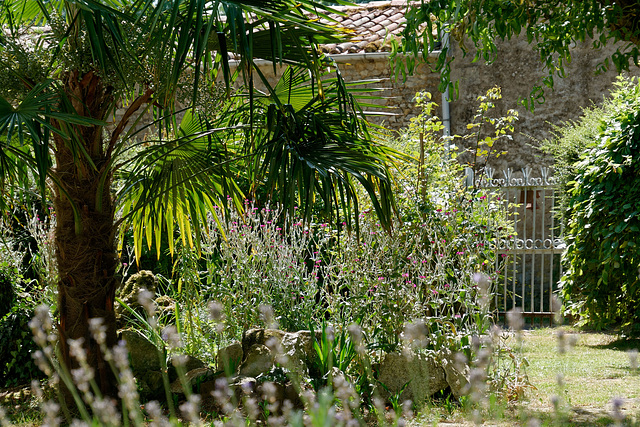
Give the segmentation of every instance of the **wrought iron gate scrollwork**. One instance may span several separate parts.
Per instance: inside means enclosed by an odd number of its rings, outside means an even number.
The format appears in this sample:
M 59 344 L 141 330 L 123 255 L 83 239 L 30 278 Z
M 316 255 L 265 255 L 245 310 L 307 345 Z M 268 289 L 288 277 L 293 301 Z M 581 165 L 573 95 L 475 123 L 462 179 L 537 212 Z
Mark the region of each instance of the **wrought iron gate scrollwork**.
M 544 167 L 540 168 L 540 177 L 532 176 L 533 168 L 524 167 L 518 177 L 511 168 L 501 172 L 503 176 L 497 177 L 494 169 L 487 167 L 483 176 L 475 181 L 475 187 L 500 191 L 501 196 L 497 201 L 502 204 L 507 218 L 512 222 L 515 232 L 508 237 L 498 236 L 488 243 L 498 252 L 497 262 L 500 267 L 500 274 L 495 282 L 495 307 L 499 313 L 503 314 L 518 306 L 526 317 L 553 317 L 553 296 L 562 273 L 561 256 L 565 246 L 562 236 L 563 228 L 555 214 L 557 193 L 559 189 L 556 179 L 550 174 L 549 168 Z

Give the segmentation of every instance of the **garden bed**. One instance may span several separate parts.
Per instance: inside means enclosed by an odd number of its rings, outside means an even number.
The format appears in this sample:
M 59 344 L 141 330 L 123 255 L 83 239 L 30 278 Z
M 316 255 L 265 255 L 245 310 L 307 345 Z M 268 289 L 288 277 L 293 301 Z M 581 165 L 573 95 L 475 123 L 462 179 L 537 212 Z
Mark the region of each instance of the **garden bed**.
M 527 374 L 533 388 L 527 388 L 522 399 L 511 404 L 499 403 L 491 414 L 484 414 L 484 424 L 499 425 L 525 424 L 531 419 L 538 419 L 544 425 L 610 425 L 614 422 L 612 400 L 620 397 L 622 405 L 620 410 L 626 419 L 625 425 L 637 425 L 640 421 L 640 370 L 631 371 L 629 352 L 640 347 L 640 340 L 620 340 L 616 334 L 585 332 L 562 328 L 544 328 L 523 332 L 522 353 L 528 361 Z M 16 425 L 40 425 L 41 419 L 29 387 L 0 390 L 0 402 Z M 414 426 L 431 425 L 435 422 L 439 425 L 473 425 L 473 416 L 454 403 L 435 400 L 425 407 L 409 424 Z M 563 395 L 556 410 L 552 403 L 552 396 Z M 563 386 L 559 388 L 557 374 L 563 374 Z M 564 353 L 559 352 L 559 344 L 564 340 Z

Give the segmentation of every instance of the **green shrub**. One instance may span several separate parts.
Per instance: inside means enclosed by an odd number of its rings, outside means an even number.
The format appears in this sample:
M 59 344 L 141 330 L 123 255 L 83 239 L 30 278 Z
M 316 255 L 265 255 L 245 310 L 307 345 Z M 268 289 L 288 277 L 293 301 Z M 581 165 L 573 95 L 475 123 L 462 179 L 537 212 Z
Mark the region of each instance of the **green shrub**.
M 348 231 L 343 218 L 314 222 L 304 222 L 297 211 L 283 213 L 279 207 L 257 207 L 248 199 L 243 212 L 230 212 L 218 223 L 211 216 L 208 226 L 209 232 L 201 236 L 202 261 L 196 252 L 178 244 L 170 287 L 175 305 L 173 318 L 158 318 L 160 326 L 173 322 L 184 344 L 183 352 L 211 362 L 217 349 L 240 337 L 250 327 L 276 327 L 289 331 L 330 328 L 338 341 L 326 339 L 318 345 L 322 367 L 317 371 L 326 373 L 331 365 L 339 367 L 354 378 L 354 385 L 363 402 L 374 403 L 376 381 L 372 368 L 385 353 L 407 348 L 437 356 L 444 352 L 462 352 L 468 360 L 475 359 L 481 344 L 473 345 L 473 337 L 487 336 L 492 322 L 492 284 L 499 281 L 502 259 L 488 242 L 499 233 L 513 232 L 506 220 L 503 202 L 490 192 L 466 186 L 463 180 L 463 168 L 455 159 L 455 151 L 446 151 L 441 137 L 442 123 L 430 114 L 435 106 L 425 93 L 416 98 L 424 111 L 401 136 L 390 142 L 394 148 L 422 161 L 398 163 L 396 196 L 398 212 L 391 231 L 382 226 L 371 206 L 363 204 L 359 216 L 359 234 Z M 509 133 L 502 120 L 482 115 L 486 128 L 500 127 L 494 138 L 501 138 Z M 346 331 L 355 326 L 361 339 L 356 358 L 349 346 Z M 221 321 L 208 319 L 207 302 L 218 301 Z M 502 372 L 496 369 L 489 374 L 492 384 L 506 384 Z M 326 379 L 320 375 L 315 386 L 323 386 Z M 480 127 L 473 126 L 469 131 L 475 136 Z
M 600 105 L 593 105 L 582 109 L 582 114 L 579 120 L 567 122 L 553 126 L 553 137 L 541 142 L 539 148 L 544 152 L 552 156 L 554 160 L 554 176 L 558 181 L 563 190 L 559 194 L 559 199 L 557 203 L 557 216 L 563 220 L 567 219 L 566 214 L 569 207 L 570 183 L 574 181 L 580 159 L 584 156 L 585 150 L 596 145 L 599 138 L 600 128 L 603 118 L 610 117 L 615 114 L 618 108 L 618 100 L 614 97 L 606 97 Z M 620 77 L 614 86 L 620 88 L 633 83 Z
M 481 307 L 489 295 L 482 296 L 472 276 L 481 272 L 495 282 L 500 273 L 501 260 L 487 242 L 500 232 L 508 234 L 510 228 L 505 219 L 504 207 L 490 192 L 465 187 L 462 179 L 463 169 L 455 159 L 448 158 L 440 134 L 443 125 L 431 113 L 435 106 L 425 93 L 416 98 L 423 112 L 399 138 L 391 142 L 394 148 L 423 161 L 398 164 L 397 185 L 398 217 L 390 234 L 380 223 L 372 208 L 362 206 L 359 234 L 348 232 L 343 221 L 306 223 L 296 216 L 281 215 L 279 209 L 255 208 L 248 201 L 244 214 L 231 213 L 220 225 L 211 218 L 210 231 L 201 244 L 207 263 L 207 270 L 199 277 L 192 277 L 192 285 L 185 285 L 186 272 L 180 275 L 183 280 L 182 289 L 194 289 L 186 295 L 201 294 L 178 302 L 185 312 L 198 313 L 197 307 L 189 308 L 190 300 L 216 298 L 224 307 L 227 321 L 224 334 L 214 333 L 216 340 L 226 341 L 239 338 L 243 330 L 265 324 L 260 312 L 260 306 L 270 306 L 280 328 L 291 331 L 306 329 L 310 321 L 318 328 L 324 318 L 339 331 L 356 322 L 362 329 L 369 347 L 389 351 L 397 350 L 405 324 L 427 318 L 432 349 L 445 346 L 457 351 L 466 346 L 459 337 L 485 332 L 489 324 L 489 307 Z M 202 325 L 202 331 L 213 330 L 203 321 L 194 321 L 196 315 L 182 323 Z M 507 135 L 507 129 L 501 130 L 498 136 Z M 503 121 L 484 123 L 488 127 Z
M 12 282 L 9 278 L 5 273 L 0 271 L 0 316 L 2 317 L 9 313 L 15 301 L 16 297 Z
M 566 234 L 569 243 L 565 256 L 567 270 L 562 282 L 562 293 L 568 307 L 575 314 L 580 315 L 583 322 L 598 328 L 621 326 L 626 332 L 640 333 L 640 285 L 639 280 L 640 250 L 640 90 L 635 79 L 619 85 L 610 102 L 616 108 L 600 110 L 611 114 L 602 115 L 595 138 L 575 165 L 575 179 L 569 183 L 568 219 Z M 585 126 L 590 122 L 580 123 L 578 127 Z
M 140 315 L 132 325 L 148 334 L 153 342 L 171 355 L 184 352 L 213 363 L 216 351 L 231 340 L 237 340 L 249 328 L 267 326 L 292 331 L 309 328 L 323 331 L 319 339 L 313 342 L 317 365 L 311 369 L 309 381 L 320 391 L 301 395 L 308 409 L 304 417 L 319 425 L 332 422 L 338 406 L 342 420 L 352 418 L 364 426 L 364 416 L 386 426 L 386 411 L 380 398 L 377 364 L 386 352 L 409 350 L 438 357 L 460 352 L 456 360 L 465 359 L 474 369 L 483 371 L 473 387 L 506 393 L 510 380 L 523 381 L 518 356 L 494 342 L 500 330 L 491 328 L 492 283 L 500 276 L 501 259 L 487 242 L 499 232 L 510 233 L 501 202 L 489 192 L 464 186 L 461 166 L 447 155 L 440 136 L 442 124 L 430 114 L 435 105 L 424 95 L 418 98 L 424 112 L 393 145 L 408 155 L 422 158 L 421 162 L 399 164 L 397 179 L 398 214 L 391 231 L 381 225 L 371 206 L 362 206 L 359 233 L 348 232 L 343 218 L 306 223 L 297 215 L 267 206 L 257 208 L 248 200 L 243 213 L 231 212 L 218 223 L 211 216 L 207 233 L 200 236 L 203 259 L 192 249 L 178 245 L 171 269 L 172 279 L 161 278 L 171 296 L 171 314 L 146 319 Z M 92 395 L 93 375 L 64 372 L 52 351 L 56 341 L 49 310 L 41 306 L 31 324 L 37 341 L 46 350 L 39 354 L 39 364 L 56 371 L 77 400 L 79 414 L 87 422 L 100 423 L 108 412 L 95 409 L 110 404 Z M 138 392 L 121 342 L 105 360 L 112 360 L 120 378 L 121 406 L 135 426 L 143 422 Z M 185 417 L 197 420 L 198 397 L 183 385 L 187 402 L 179 406 Z M 175 421 L 177 397 L 170 395 L 165 355 L 161 359 L 169 412 Z M 400 416 L 399 393 L 394 393 L 391 416 Z M 146 402 L 144 408 L 155 421 L 165 418 L 151 414 L 158 402 Z M 279 366 L 268 378 L 286 376 L 286 366 Z M 291 424 L 302 424 L 302 412 L 292 412 Z M 505 127 L 487 120 L 497 128 L 496 139 L 508 133 Z M 270 406 L 262 404 L 263 416 L 269 416 Z M 93 416 L 85 409 L 95 404 Z M 249 412 L 247 425 L 255 422 Z M 336 375 L 335 367 L 347 376 Z M 46 416 L 58 416 L 52 409 Z M 425 402 L 415 401 L 416 409 Z M 100 333 L 93 337 L 100 344 Z
M 38 348 L 34 342 L 31 331 L 28 326 L 29 321 L 33 315 L 33 311 L 16 308 L 0 319 L 0 358 L 3 362 L 0 366 L 0 387 L 8 387 L 27 384 L 33 379 L 44 378 L 44 374 L 38 369 L 31 356 L 32 352 L 36 351 Z
M 16 207 L 9 220 L 0 219 L 0 388 L 28 384 L 31 379 L 43 378 L 44 374 L 38 369 L 32 358 L 32 354 L 37 348 L 32 338 L 28 323 L 36 306 L 44 301 L 51 303 L 53 296 L 51 290 L 46 290 L 46 284 L 51 282 L 56 273 L 55 269 L 50 268 L 50 261 L 53 255 L 49 232 L 55 223 L 55 216 L 49 216 L 41 219 L 38 213 L 22 207 Z
M 22 278 L 17 267 L 11 266 L 5 259 L 0 265 L 0 362 L 0 387 L 4 388 L 14 386 L 28 384 L 31 379 L 43 378 L 44 374 L 38 369 L 30 355 L 38 348 L 33 341 L 31 331 L 27 324 L 33 315 L 34 298 L 31 294 L 32 289 L 26 290 L 21 282 Z M 33 286 L 36 282 L 32 281 L 29 287 Z

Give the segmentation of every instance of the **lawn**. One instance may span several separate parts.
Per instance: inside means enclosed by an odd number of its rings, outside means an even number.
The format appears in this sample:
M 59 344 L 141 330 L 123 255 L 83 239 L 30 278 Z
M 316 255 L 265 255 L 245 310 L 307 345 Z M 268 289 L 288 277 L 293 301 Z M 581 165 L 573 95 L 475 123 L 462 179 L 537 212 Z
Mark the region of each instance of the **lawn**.
M 529 393 L 527 404 L 531 410 L 553 412 L 551 397 L 562 395 L 567 417 L 577 424 L 592 425 L 599 421 L 606 426 L 612 422 L 608 417 L 612 410 L 612 399 L 617 398 L 622 399 L 622 411 L 639 423 L 640 407 L 640 371 L 631 372 L 629 350 L 640 348 L 640 340 L 620 340 L 617 335 L 601 333 L 584 333 L 573 330 L 544 328 L 526 332 L 523 347 L 523 353 L 529 362 L 528 372 L 530 381 L 537 388 Z
M 585 332 L 564 328 L 546 328 L 524 331 L 520 353 L 528 360 L 527 374 L 533 388 L 528 388 L 521 400 L 509 405 L 496 405 L 491 414 L 482 416 L 482 425 L 542 425 L 585 426 L 614 424 L 612 402 L 615 397 L 622 403 L 621 412 L 626 420 L 620 425 L 640 425 L 640 371 L 636 368 L 635 372 L 631 371 L 629 351 L 640 348 L 640 340 L 622 340 L 615 334 Z M 435 402 L 411 423 L 416 426 L 435 425 L 441 426 L 470 425 L 475 424 L 468 412 L 453 408 L 443 402 Z M 512 337 L 508 343 L 517 349 L 517 341 Z M 554 407 L 553 400 L 557 402 L 557 411 Z M 558 401 L 554 396 L 562 396 Z

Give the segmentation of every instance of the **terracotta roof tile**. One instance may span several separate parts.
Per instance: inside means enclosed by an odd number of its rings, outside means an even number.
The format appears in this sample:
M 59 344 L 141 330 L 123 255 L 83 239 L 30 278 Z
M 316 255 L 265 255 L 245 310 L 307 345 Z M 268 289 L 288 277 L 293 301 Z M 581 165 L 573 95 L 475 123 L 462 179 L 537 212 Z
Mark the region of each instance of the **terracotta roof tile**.
M 400 27 L 400 24 L 396 22 L 392 22 L 392 23 L 388 25 L 386 29 L 391 33 L 395 32 L 393 31 Z
M 322 51 L 332 54 L 345 53 L 355 53 L 385 51 L 390 51 L 389 44 L 385 42 L 387 37 L 399 36 L 404 28 L 407 0 L 393 0 L 391 1 L 375 1 L 355 6 L 336 6 L 335 9 L 346 15 L 328 14 L 337 22 L 332 24 L 349 30 L 352 34 L 352 38 L 347 42 L 339 44 L 330 44 L 321 46 Z
M 364 26 L 362 25 L 369 21 L 370 20 L 366 17 L 361 17 L 361 18 L 354 21 L 353 22 L 352 24 L 354 28 L 358 28 Z

